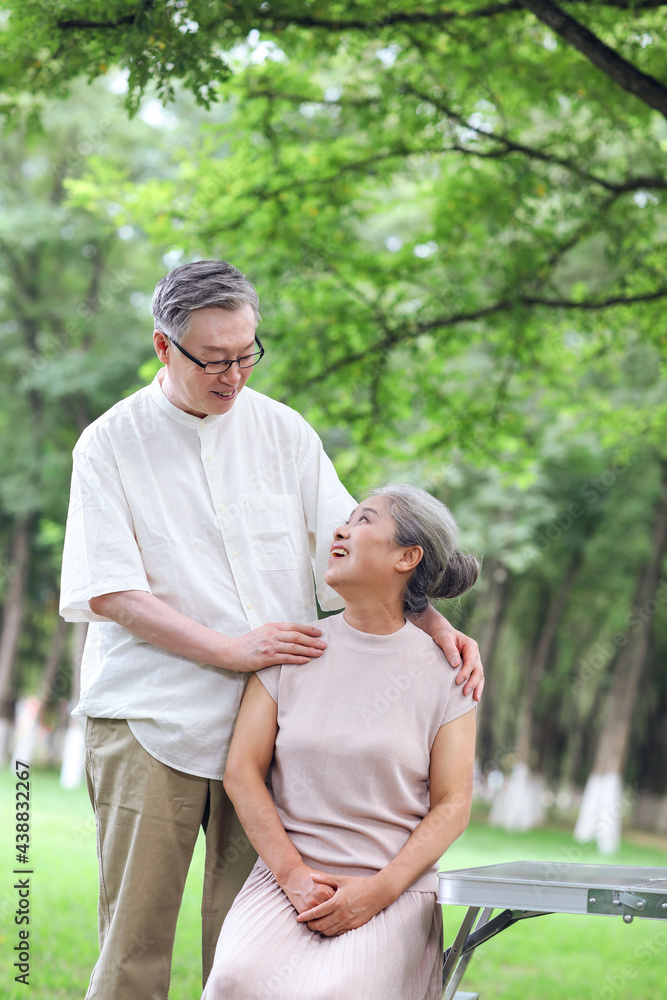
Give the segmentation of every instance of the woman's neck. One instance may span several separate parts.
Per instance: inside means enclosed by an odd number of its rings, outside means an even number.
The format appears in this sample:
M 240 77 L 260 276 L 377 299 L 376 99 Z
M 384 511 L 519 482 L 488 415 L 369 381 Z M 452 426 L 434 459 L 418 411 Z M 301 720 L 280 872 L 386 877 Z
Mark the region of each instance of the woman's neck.
M 346 622 L 359 631 L 371 634 L 384 635 L 396 632 L 402 628 L 405 622 L 402 602 L 392 602 L 384 603 L 373 598 L 369 599 L 358 598 L 351 600 L 346 600 L 345 608 L 343 614 Z

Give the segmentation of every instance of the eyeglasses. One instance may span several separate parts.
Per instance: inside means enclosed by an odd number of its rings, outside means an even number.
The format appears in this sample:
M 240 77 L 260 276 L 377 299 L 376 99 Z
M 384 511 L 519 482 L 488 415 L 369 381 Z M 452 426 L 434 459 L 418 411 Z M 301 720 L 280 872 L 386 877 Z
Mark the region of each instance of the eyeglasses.
M 240 368 L 248 368 L 252 367 L 258 363 L 264 355 L 265 351 L 258 337 L 255 334 L 255 341 L 260 351 L 243 357 L 232 360 L 225 360 L 209 362 L 203 362 L 195 357 L 187 351 L 179 344 L 163 332 L 163 336 L 168 340 L 187 358 L 202 369 L 207 374 L 219 374 L 227 372 L 233 364 L 238 364 Z

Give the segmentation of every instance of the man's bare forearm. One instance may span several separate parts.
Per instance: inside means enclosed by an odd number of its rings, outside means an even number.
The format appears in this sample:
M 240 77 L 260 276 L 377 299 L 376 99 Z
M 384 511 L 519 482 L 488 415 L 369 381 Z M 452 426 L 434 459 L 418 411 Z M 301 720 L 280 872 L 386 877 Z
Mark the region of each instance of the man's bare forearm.
M 91 598 L 89 604 L 93 613 L 114 621 L 142 640 L 180 656 L 227 670 L 249 672 L 286 662 L 302 664 L 320 655 L 325 646 L 318 628 L 294 623 L 268 623 L 237 637 L 230 637 L 207 627 L 172 608 L 160 599 L 145 591 L 128 590 Z
M 197 622 L 172 608 L 163 601 L 148 592 L 132 590 L 107 594 L 90 600 L 90 607 L 93 612 L 114 621 L 140 639 L 180 656 L 221 668 L 236 670 L 245 668 L 231 665 L 229 654 L 230 638 Z
M 432 604 L 428 603 L 426 610 L 420 614 L 410 616 L 410 621 L 433 638 L 433 633 L 444 627 L 451 629 L 453 628 L 446 618 L 434 608 Z

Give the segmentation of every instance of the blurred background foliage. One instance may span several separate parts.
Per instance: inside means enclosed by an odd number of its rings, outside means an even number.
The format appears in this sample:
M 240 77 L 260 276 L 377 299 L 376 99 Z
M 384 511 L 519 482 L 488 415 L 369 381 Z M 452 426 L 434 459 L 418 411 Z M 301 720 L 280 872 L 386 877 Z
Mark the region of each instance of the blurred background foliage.
M 555 4 L 458 0 L 448 8 L 436 3 L 255 3 L 190 0 L 54 3 L 0 2 L 0 108 L 4 118 L 0 186 L 0 462 L 0 598 L 3 603 L 0 680 L 7 719 L 17 696 L 37 696 L 39 717 L 49 722 L 77 683 L 68 636 L 57 624 L 58 575 L 72 445 L 87 422 L 151 378 L 158 367 L 151 345 L 150 294 L 164 270 L 193 259 L 221 256 L 247 272 L 261 293 L 265 356 L 252 385 L 300 410 L 318 430 L 346 485 L 356 493 L 387 479 L 416 481 L 453 506 L 466 546 L 485 555 L 482 583 L 446 615 L 480 642 L 489 678 L 479 717 L 480 787 L 486 795 L 514 777 L 519 816 L 500 801 L 496 821 L 515 829 L 539 823 L 550 805 L 571 815 L 590 776 L 616 776 L 616 799 L 605 799 L 584 839 L 617 828 L 623 803 L 634 823 L 667 833 L 667 633 L 664 564 L 667 511 L 665 351 L 667 131 L 665 4 L 650 0 Z

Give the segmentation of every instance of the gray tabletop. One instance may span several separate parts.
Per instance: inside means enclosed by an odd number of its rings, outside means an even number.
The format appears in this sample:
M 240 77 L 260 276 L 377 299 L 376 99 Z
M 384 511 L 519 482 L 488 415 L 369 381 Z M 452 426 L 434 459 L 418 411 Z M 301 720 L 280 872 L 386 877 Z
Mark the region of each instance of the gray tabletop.
M 445 904 L 520 909 L 546 912 L 618 914 L 629 914 L 656 919 L 667 919 L 667 867 L 652 867 L 580 864 L 558 862 L 521 861 L 438 873 L 438 901 Z

